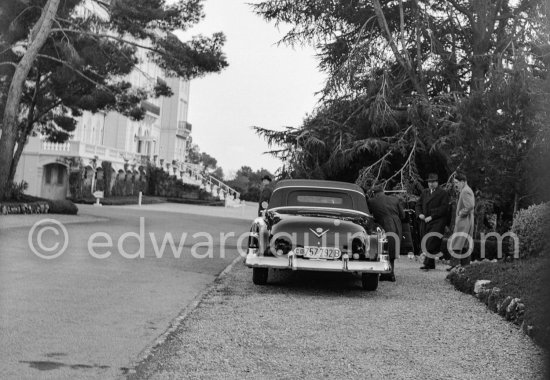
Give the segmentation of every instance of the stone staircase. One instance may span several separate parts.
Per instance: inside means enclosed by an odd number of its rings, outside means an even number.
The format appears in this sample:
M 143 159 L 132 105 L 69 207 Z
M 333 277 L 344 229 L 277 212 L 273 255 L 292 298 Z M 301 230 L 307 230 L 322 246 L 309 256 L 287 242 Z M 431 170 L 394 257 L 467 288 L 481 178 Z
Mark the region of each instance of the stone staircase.
M 212 196 L 216 197 L 221 200 L 225 200 L 226 207 L 237 207 L 244 204 L 240 199 L 240 193 L 223 182 L 214 177 L 209 174 L 202 171 L 202 166 L 188 163 L 183 164 L 185 174 L 181 176 L 184 183 L 197 184 L 204 190 L 212 194 Z

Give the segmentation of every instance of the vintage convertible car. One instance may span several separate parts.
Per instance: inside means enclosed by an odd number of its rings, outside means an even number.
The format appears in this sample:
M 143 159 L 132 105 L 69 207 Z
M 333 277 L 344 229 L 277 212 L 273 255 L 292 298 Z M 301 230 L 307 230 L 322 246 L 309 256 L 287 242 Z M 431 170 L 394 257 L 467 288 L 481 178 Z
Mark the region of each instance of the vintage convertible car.
M 391 271 L 386 249 L 386 237 L 384 232 L 374 221 L 369 213 L 364 193 L 360 187 L 354 184 L 332 181 L 310 180 L 282 180 L 275 186 L 268 205 L 262 216 L 255 219 L 252 225 L 248 242 L 248 250 L 245 264 L 253 269 L 253 283 L 259 285 L 266 285 L 270 268 L 277 269 L 349 272 L 361 274 L 363 289 L 368 290 L 377 290 L 379 275 Z

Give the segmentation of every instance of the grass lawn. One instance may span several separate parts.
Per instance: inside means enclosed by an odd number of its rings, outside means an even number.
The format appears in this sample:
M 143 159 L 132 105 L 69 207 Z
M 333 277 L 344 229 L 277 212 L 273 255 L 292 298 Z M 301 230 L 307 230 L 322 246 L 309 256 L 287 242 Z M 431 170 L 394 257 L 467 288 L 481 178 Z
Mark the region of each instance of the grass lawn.
M 468 266 L 460 279 L 455 277 L 452 281 L 457 289 L 467 293 L 473 293 L 473 286 L 477 280 L 491 280 L 489 287 L 497 287 L 501 289 L 501 295 L 503 299 L 508 296 L 515 298 L 520 298 L 525 306 L 524 321 L 526 325 L 533 326 L 533 338 L 545 348 L 550 349 L 550 289 L 549 285 L 550 275 L 550 257 L 536 257 L 512 262 L 484 263 Z
M 192 198 L 168 198 L 153 196 L 142 195 L 142 204 L 155 204 L 168 202 L 215 206 L 224 206 L 225 202 L 214 198 L 213 199 L 203 200 Z M 100 199 L 100 203 L 105 206 L 114 205 L 138 205 L 138 195 L 134 196 L 123 196 L 111 197 Z M 91 204 L 96 203 L 96 199 L 92 197 L 90 198 L 86 198 L 74 200 L 72 201 L 76 203 Z
M 138 196 L 136 195 L 134 196 L 121 196 L 105 198 L 100 199 L 100 203 L 104 205 L 129 205 L 138 204 Z M 166 199 L 161 197 L 157 197 L 142 195 L 142 204 L 153 204 L 162 203 L 166 202 Z M 88 198 L 76 199 L 72 202 L 79 203 L 88 204 L 92 204 L 96 203 L 96 197 L 90 197 Z

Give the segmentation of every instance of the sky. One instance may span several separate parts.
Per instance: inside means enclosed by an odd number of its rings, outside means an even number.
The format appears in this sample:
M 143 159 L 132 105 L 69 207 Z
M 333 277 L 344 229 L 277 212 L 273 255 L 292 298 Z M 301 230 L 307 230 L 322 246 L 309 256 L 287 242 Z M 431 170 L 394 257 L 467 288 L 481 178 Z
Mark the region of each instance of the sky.
M 318 71 L 314 48 L 308 47 L 291 47 L 276 44 L 284 35 L 275 26 L 252 12 L 247 2 L 239 0 L 208 0 L 204 1 L 206 18 L 186 34 L 194 35 L 200 33 L 208 35 L 222 30 L 227 39 L 224 49 L 230 66 L 218 74 L 213 74 L 191 81 L 188 120 L 192 125 L 192 138 L 202 151 L 216 158 L 226 177 L 231 177 L 242 165 L 250 166 L 253 170 L 266 169 L 273 173 L 282 164 L 279 160 L 263 153 L 269 149 L 267 143 L 252 130 L 251 126 L 281 130 L 285 126 L 300 126 L 305 116 L 314 110 L 318 97 L 314 94 L 322 88 L 324 75 Z

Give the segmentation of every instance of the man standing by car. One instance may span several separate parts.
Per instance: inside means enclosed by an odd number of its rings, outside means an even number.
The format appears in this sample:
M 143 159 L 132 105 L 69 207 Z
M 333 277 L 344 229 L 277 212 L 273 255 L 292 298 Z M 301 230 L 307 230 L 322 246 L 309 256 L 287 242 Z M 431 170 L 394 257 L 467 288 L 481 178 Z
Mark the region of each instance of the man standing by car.
M 425 239 L 427 234 L 433 233 L 436 234 L 443 234 L 448 221 L 449 197 L 447 192 L 439 187 L 438 176 L 434 173 L 430 173 L 427 178 L 428 188 L 423 191 L 416 205 L 416 213 L 420 221 L 420 233 L 422 242 L 421 247 L 426 250 L 426 256 L 423 265 L 419 269 L 426 270 L 435 269 L 435 255 L 439 254 L 442 238 L 437 236 L 429 236 Z
M 388 235 L 388 251 L 392 270 L 390 274 L 382 274 L 379 281 L 396 281 L 394 271 L 394 262 L 399 249 L 400 241 L 403 235 L 402 230 L 402 222 L 405 218 L 404 210 L 398 198 L 386 195 L 383 190 L 382 186 L 378 185 L 373 188 L 373 197 L 367 200 L 368 209 L 373 215 L 376 222 L 380 224 L 386 233 L 393 233 L 395 236 Z
M 448 271 L 458 265 L 466 266 L 470 264 L 470 259 L 471 253 L 467 252 L 474 249 L 468 245 L 473 242 L 475 197 L 473 191 L 468 185 L 466 175 L 461 173 L 457 173 L 453 180 L 455 188 L 459 193 L 459 197 L 457 203 L 455 224 L 453 234 L 451 237 L 452 251 L 451 267 L 447 269 Z
M 260 190 L 260 195 L 258 211 L 258 216 L 261 216 L 261 212 L 266 208 L 262 206 L 263 201 L 264 202 L 269 202 L 273 190 L 271 184 L 272 180 L 270 176 L 266 175 L 262 178 L 262 182 Z

